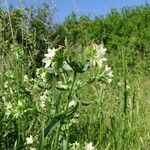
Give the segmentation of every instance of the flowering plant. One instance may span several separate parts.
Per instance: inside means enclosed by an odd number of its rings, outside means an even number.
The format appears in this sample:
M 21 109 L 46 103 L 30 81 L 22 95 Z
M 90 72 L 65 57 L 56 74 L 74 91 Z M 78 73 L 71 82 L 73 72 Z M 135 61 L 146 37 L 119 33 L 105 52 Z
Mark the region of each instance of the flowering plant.
M 63 106 L 64 106 L 61 110 L 59 115 L 55 117 L 50 121 L 45 129 L 45 134 L 43 135 L 47 136 L 49 132 L 56 123 L 61 122 L 75 113 L 78 107 L 78 104 L 82 104 L 85 103 L 78 99 L 77 95 L 77 91 L 84 87 L 97 81 L 97 82 L 106 83 L 111 83 L 113 75 L 111 68 L 107 66 L 107 60 L 105 56 L 107 49 L 101 44 L 99 45 L 93 44 L 90 46 L 85 48 L 81 54 L 82 55 L 79 55 L 75 52 L 70 55 L 68 55 L 68 49 L 63 47 L 57 49 L 53 48 L 54 49 L 48 49 L 48 52 L 43 60 L 45 64 L 45 66 L 44 66 L 46 70 L 51 70 L 51 73 L 58 77 L 56 82 L 55 83 L 55 87 L 58 91 L 62 91 L 67 93 L 67 99 L 64 103 Z M 80 79 L 80 75 L 86 72 L 87 72 L 87 74 L 90 74 L 87 79 L 83 80 Z M 93 70 L 97 70 L 98 71 L 93 71 Z M 95 73 L 90 73 L 93 72 Z
M 27 140 L 24 142 L 27 147 L 37 145 L 35 144 L 41 145 L 41 142 L 49 136 L 54 136 L 49 132 L 53 133 L 55 128 L 57 128 L 57 138 L 55 145 L 55 150 L 58 144 L 63 147 L 64 141 L 69 141 L 66 139 L 68 132 L 65 132 L 78 122 L 78 112 L 79 106 L 87 106 L 91 103 L 86 103 L 81 99 L 78 91 L 85 87 L 86 87 L 95 82 L 103 84 L 111 83 L 113 75 L 111 68 L 107 64 L 107 60 L 105 56 L 107 49 L 102 45 L 91 44 L 91 45 L 86 47 L 79 52 L 78 51 L 72 51 L 67 47 L 51 48 L 53 49 L 48 48 L 47 54 L 44 55 L 43 61 L 43 67 L 37 68 L 34 79 L 27 74 L 19 79 L 19 80 L 15 78 L 16 74 L 12 71 L 7 71 L 4 76 L 5 80 L 4 85 L 5 92 L 1 95 L 4 106 L 4 112 L 7 119 L 19 119 L 20 122 L 24 120 L 35 120 L 32 118 L 38 118 L 39 125 L 41 122 L 42 130 L 42 136 L 39 136 L 34 133 L 39 133 L 33 124 L 30 126 L 25 126 L 23 127 L 25 131 L 29 128 L 29 130 L 24 134 L 27 138 L 22 137 Z M 91 144 L 87 145 L 86 143 L 85 149 L 88 149 L 89 147 L 93 148 Z M 10 77 L 12 82 L 6 82 Z M 31 127 L 34 134 L 30 133 Z M 32 135 L 34 135 L 34 139 L 38 139 L 33 141 Z M 83 75 L 86 73 L 86 76 Z M 28 116 L 27 118 L 24 116 Z

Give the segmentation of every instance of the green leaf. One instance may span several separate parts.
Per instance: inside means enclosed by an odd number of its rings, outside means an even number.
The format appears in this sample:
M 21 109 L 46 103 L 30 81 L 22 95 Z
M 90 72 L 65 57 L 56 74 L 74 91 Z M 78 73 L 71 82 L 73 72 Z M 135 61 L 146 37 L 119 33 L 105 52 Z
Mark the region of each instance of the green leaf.
M 77 105 L 66 114 L 64 113 L 60 114 L 56 116 L 52 119 L 50 120 L 48 124 L 44 130 L 44 137 L 46 137 L 51 130 L 55 127 L 55 125 L 61 121 L 62 121 L 67 118 L 71 116 L 76 112 L 79 105 L 79 103 L 77 103 Z
M 70 66 L 66 61 L 64 61 L 62 67 L 65 71 L 72 71 L 73 70 Z

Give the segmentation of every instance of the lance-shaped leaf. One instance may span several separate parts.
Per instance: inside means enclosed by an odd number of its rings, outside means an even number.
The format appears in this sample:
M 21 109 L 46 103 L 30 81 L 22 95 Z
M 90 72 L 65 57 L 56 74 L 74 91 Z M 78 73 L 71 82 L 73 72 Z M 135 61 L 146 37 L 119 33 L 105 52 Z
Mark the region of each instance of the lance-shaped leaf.
M 44 137 L 46 137 L 50 131 L 54 128 L 55 125 L 61 121 L 62 121 L 67 118 L 71 116 L 76 112 L 79 105 L 79 103 L 77 103 L 75 107 L 73 109 L 69 110 L 67 114 L 63 113 L 56 116 L 54 118 L 50 120 L 48 124 L 44 130 Z

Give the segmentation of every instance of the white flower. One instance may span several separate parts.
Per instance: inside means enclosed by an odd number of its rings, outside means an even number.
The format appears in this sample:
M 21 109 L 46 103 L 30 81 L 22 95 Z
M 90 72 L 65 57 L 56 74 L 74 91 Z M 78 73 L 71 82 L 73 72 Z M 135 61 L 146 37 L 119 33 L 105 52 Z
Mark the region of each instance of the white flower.
M 70 101 L 68 106 L 69 108 L 75 106 L 76 105 L 76 101 L 72 100 L 71 103 Z
M 121 86 L 123 84 L 120 82 L 118 82 L 118 86 Z
M 32 144 L 33 142 L 33 138 L 31 134 L 29 138 L 28 136 L 26 139 L 26 144 Z
M 36 70 L 36 75 L 38 76 L 40 73 L 40 69 L 38 67 Z M 43 61 L 43 60 L 42 59 L 42 61 Z
M 103 62 L 102 58 L 101 60 L 100 58 L 98 61 L 97 59 L 97 63 L 100 69 L 101 67 L 102 69 Z
M 77 118 L 73 118 L 69 120 L 71 121 L 67 124 L 70 126 L 74 125 L 72 124 L 77 124 L 79 122 Z
M 106 65 L 105 68 L 104 73 L 107 78 L 109 84 L 110 83 L 112 82 L 113 72 L 111 69 L 112 68 L 107 66 L 109 65 Z
M 24 106 L 22 101 L 19 100 L 18 103 L 18 107 L 23 107 Z
M 107 67 L 109 66 L 107 64 L 105 67 L 105 72 L 108 72 L 106 73 L 111 72 L 111 67 Z
M 51 49 L 49 47 L 48 52 L 49 53 L 45 54 L 46 57 L 53 58 L 54 57 L 56 53 L 56 49 L 55 48 Z
M 105 46 L 102 44 L 101 44 L 97 46 L 96 49 L 98 55 L 100 56 L 104 56 L 106 53 L 107 49 L 103 47 Z
M 45 106 L 45 101 L 41 101 L 40 105 L 44 110 L 45 108 L 46 104 Z
M 94 147 L 92 142 L 88 143 L 86 143 L 85 146 L 85 150 L 96 150 L 95 147 Z
M 5 103 L 5 107 L 6 105 L 5 110 L 6 110 L 5 115 L 8 116 L 12 113 L 12 105 L 9 101 L 8 104 L 6 101 Z
M 4 87 L 7 88 L 8 88 L 8 81 L 4 82 Z
M 9 101 L 8 104 L 6 101 L 6 109 L 12 109 L 12 105 Z
M 107 73 L 107 76 L 111 78 L 113 77 L 113 71 L 111 69 L 111 71 Z
M 40 96 L 40 104 L 43 109 L 45 109 L 46 104 L 45 103 L 45 102 L 48 97 L 48 90 L 43 91 L 45 92 Z
M 48 53 L 44 55 L 45 57 L 42 61 L 44 64 L 45 62 L 45 68 L 47 68 L 51 65 L 52 59 L 53 59 L 55 55 L 57 50 L 55 48 L 51 49 L 49 47 L 48 52 Z
M 130 86 L 128 85 L 125 87 L 128 89 L 130 89 Z
M 31 148 L 30 146 L 30 150 L 36 150 L 36 148 Z
M 25 74 L 23 78 L 24 82 L 28 82 L 29 79 L 27 75 L 26 76 Z
M 97 45 L 95 43 L 94 48 L 96 52 L 94 58 L 93 63 L 94 67 L 96 63 L 100 69 L 101 68 L 102 68 L 103 63 L 107 61 L 107 58 L 106 60 L 105 56 L 107 49 L 103 47 L 105 46 L 103 44 Z
M 42 72 L 41 74 L 41 78 L 45 83 L 46 81 L 46 72 Z
M 80 150 L 80 144 L 76 141 L 75 143 L 69 144 L 71 146 L 71 150 Z
M 113 79 L 109 78 L 107 79 L 108 83 L 111 83 L 113 81 L 111 80 Z

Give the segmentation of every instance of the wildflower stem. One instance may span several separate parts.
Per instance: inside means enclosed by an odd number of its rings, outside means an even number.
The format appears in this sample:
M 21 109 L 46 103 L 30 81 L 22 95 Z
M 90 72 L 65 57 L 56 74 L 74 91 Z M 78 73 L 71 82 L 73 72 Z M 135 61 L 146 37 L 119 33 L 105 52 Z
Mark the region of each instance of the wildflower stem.
M 74 70 L 73 81 L 69 92 L 66 106 L 65 113 L 64 113 L 66 117 L 67 111 L 68 113 L 68 108 L 71 96 L 72 92 L 75 82 L 77 74 L 76 70 L 75 72 Z
M 56 135 L 54 142 L 54 149 L 55 149 L 59 148 L 57 147 L 59 144 L 58 145 L 59 141 L 59 136 L 61 127 L 61 123 L 60 122 L 57 128 Z

